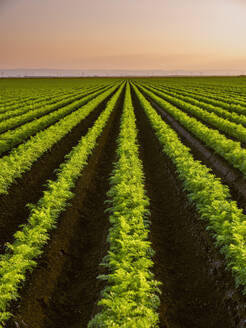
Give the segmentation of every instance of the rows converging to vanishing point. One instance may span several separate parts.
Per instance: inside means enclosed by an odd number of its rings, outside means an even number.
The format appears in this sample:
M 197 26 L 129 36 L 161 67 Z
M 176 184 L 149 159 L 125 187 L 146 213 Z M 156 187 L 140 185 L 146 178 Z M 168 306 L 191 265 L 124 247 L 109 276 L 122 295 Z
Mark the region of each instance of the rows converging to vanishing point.
M 246 286 L 246 105 L 246 86 L 243 78 L 93 78 L 70 79 L 1 79 L 0 103 L 0 327 L 30 327 L 34 328 L 65 327 L 117 327 L 121 328 L 178 327 L 244 327 L 246 316 L 245 304 Z

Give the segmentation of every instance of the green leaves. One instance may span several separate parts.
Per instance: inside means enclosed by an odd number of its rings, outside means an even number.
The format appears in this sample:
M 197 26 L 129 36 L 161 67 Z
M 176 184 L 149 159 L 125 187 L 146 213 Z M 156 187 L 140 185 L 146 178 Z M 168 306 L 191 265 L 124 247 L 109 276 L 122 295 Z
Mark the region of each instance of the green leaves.
M 103 265 L 107 267 L 109 274 L 98 277 L 103 280 L 107 280 L 107 285 L 102 294 L 102 298 L 97 305 L 102 305 L 102 310 L 90 322 L 88 327 L 113 327 L 126 328 L 141 327 L 145 328 L 158 327 L 159 320 L 157 311 L 159 304 L 158 290 L 159 283 L 155 281 L 153 275 L 150 271 L 153 265 L 152 257 L 153 253 L 148 237 L 149 232 L 147 219 L 149 202 L 144 189 L 144 177 L 142 168 L 142 164 L 138 156 L 137 131 L 135 121 L 134 110 L 132 104 L 129 84 L 127 84 L 123 112 L 121 120 L 121 127 L 118 139 L 117 158 L 112 175 L 110 179 L 111 188 L 107 194 L 109 198 L 111 206 L 108 210 L 110 214 L 109 218 L 111 225 L 109 232 L 108 239 L 110 246 L 108 254 L 103 261 Z
M 46 129 L 37 133 L 36 135 L 12 150 L 8 156 L 5 156 L 0 159 L 0 194 L 6 193 L 10 185 L 25 172 L 29 170 L 34 162 L 44 153 L 52 148 L 52 146 L 68 133 L 72 128 L 78 124 L 85 118 L 104 100 L 118 87 L 116 85 L 96 97 L 94 92 L 94 98 L 89 102 L 80 108 L 77 109 L 78 103 L 69 105 L 69 111 L 72 110 L 73 112 L 61 119 L 55 124 L 50 126 Z M 50 125 L 52 121 L 50 117 L 45 119 L 45 122 Z M 1 152 L 1 144 L 5 147 L 6 142 L 0 140 L 0 154 Z M 21 132 L 26 131 L 28 132 L 28 127 L 20 128 Z M 79 104 L 83 104 L 81 99 Z M 17 138 L 15 134 L 13 138 Z M 89 101 L 88 96 L 86 101 Z M 62 111 L 67 110 L 63 108 Z M 31 125 L 36 123 L 29 123 Z M 84 97 L 82 101 L 85 101 Z
M 138 86 L 144 93 L 148 95 L 166 111 L 178 121 L 189 131 L 194 135 L 205 143 L 209 147 L 215 150 L 215 152 L 219 154 L 223 157 L 236 168 L 238 168 L 243 174 L 246 178 L 246 166 L 245 162 L 246 154 L 246 150 L 242 147 L 240 143 L 227 138 L 217 130 L 212 129 L 208 127 L 195 118 L 190 116 L 178 108 L 172 105 L 168 102 L 161 98 L 157 96 L 145 88 Z M 185 108 L 192 114 L 197 113 L 201 111 L 206 115 L 213 115 L 209 113 L 204 113 L 205 111 L 196 108 L 191 109 L 191 107 L 183 104 L 185 103 L 177 101 L 183 109 L 185 105 Z M 234 136 L 238 135 L 238 128 L 243 130 L 246 137 L 246 129 L 239 126 L 239 128 L 237 124 L 231 123 L 229 121 L 225 124 L 234 124 L 233 126 L 237 126 L 236 130 L 232 130 L 237 134 L 233 134 Z M 224 126 L 225 121 L 221 124 L 219 118 L 214 115 L 214 122 L 217 122 L 217 127 Z M 199 114 L 197 116 L 203 119 L 205 118 Z
M 29 218 L 27 224 L 23 225 L 21 230 L 17 231 L 14 236 L 14 242 L 11 244 L 7 244 L 7 252 L 0 257 L 0 327 L 4 327 L 3 322 L 8 319 L 10 315 L 7 310 L 9 303 L 18 297 L 18 288 L 25 279 L 26 272 L 31 271 L 36 264 L 37 257 L 41 255 L 43 246 L 48 242 L 50 231 L 55 227 L 60 214 L 66 207 L 73 194 L 71 191 L 77 179 L 82 173 L 88 158 L 95 146 L 98 138 L 102 132 L 124 86 L 122 85 L 108 102 L 105 110 L 101 113 L 91 129 L 88 132 L 86 136 L 82 138 L 69 154 L 64 162 L 57 171 L 57 179 L 54 181 L 48 181 L 47 190 L 43 193 L 43 197 L 39 200 L 37 204 L 29 206 L 31 213 Z
M 242 285 L 244 294 L 246 295 L 246 224 L 246 218 L 241 209 L 237 208 L 237 203 L 230 198 L 229 188 L 221 183 L 220 179 L 215 177 L 206 166 L 202 165 L 199 161 L 194 160 L 187 147 L 182 144 L 177 135 L 162 119 L 151 106 L 138 89 L 134 85 L 134 89 L 140 101 L 163 148 L 163 151 L 169 156 L 176 167 L 179 175 L 188 193 L 189 200 L 194 203 L 202 219 L 207 220 L 208 228 L 213 234 L 217 245 L 226 258 L 227 267 L 231 269 L 234 275 L 236 286 Z

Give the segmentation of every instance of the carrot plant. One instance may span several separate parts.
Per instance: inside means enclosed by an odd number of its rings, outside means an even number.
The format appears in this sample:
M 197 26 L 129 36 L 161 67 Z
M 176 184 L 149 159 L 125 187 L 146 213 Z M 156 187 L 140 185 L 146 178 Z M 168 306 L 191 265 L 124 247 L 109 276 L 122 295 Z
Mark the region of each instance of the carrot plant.
M 90 322 L 88 326 L 90 328 L 102 327 L 119 328 L 131 328 L 136 327 L 140 328 L 157 327 L 159 321 L 157 309 L 159 305 L 158 288 L 159 283 L 155 280 L 151 269 L 153 265 L 152 257 L 153 253 L 149 239 L 148 241 L 149 229 L 149 221 L 148 217 L 149 213 L 149 201 L 146 195 L 144 187 L 144 177 L 142 165 L 139 155 L 137 139 L 137 131 L 135 121 L 134 110 L 132 104 L 129 84 L 127 84 L 119 137 L 118 136 L 117 160 L 114 165 L 114 169 L 110 181 L 111 187 L 108 193 L 108 204 L 112 206 L 107 210 L 110 214 L 109 218 L 111 225 L 108 236 L 109 248 L 108 254 L 104 259 L 102 265 L 107 268 L 108 274 L 102 275 L 98 278 L 108 281 L 102 293 L 102 297 L 98 304 L 103 308 Z
M 0 159 L 0 194 L 7 193 L 9 187 L 16 179 L 21 177 L 23 173 L 29 170 L 34 162 L 40 158 L 42 154 L 51 149 L 53 145 L 59 141 L 64 136 L 71 131 L 71 129 L 81 122 L 84 119 L 103 101 L 113 92 L 117 89 L 117 85 L 94 98 L 89 102 L 80 108 L 60 120 L 55 124 L 40 132 L 26 142 L 14 149 L 7 155 L 1 158 Z
M 235 283 L 237 287 L 241 285 L 243 289 L 243 294 L 246 295 L 246 217 L 243 213 L 242 209 L 239 209 L 236 202 L 231 199 L 228 186 L 222 184 L 221 180 L 211 173 L 211 170 L 193 158 L 188 147 L 182 144 L 175 131 L 168 126 L 157 113 L 139 90 L 134 85 L 134 89 L 141 104 L 145 112 L 148 117 L 157 137 L 162 145 L 163 152 L 168 155 L 176 167 L 179 177 L 183 182 L 184 187 L 188 194 L 188 199 L 195 204 L 197 210 L 201 218 L 207 221 L 208 227 L 214 238 L 217 246 L 225 257 L 227 266 L 232 272 L 235 278 Z
M 154 89 L 154 93 L 159 95 L 165 100 L 183 110 L 189 114 L 197 118 L 198 120 L 202 120 L 207 123 L 230 136 L 235 138 L 240 141 L 246 143 L 246 129 L 240 122 L 240 118 L 238 123 L 235 123 L 225 118 L 218 116 L 218 111 L 221 113 L 222 110 L 210 111 L 206 107 L 206 110 L 200 107 L 203 106 L 196 106 L 183 100 L 178 97 L 161 92 Z
M 201 89 L 197 90 L 195 87 L 190 90 L 185 89 L 179 84 L 175 87 L 171 87 L 166 85 L 164 86 L 158 84 L 154 87 L 166 92 L 167 91 L 171 93 L 189 97 L 194 101 L 198 101 L 210 106 L 216 107 L 225 110 L 229 113 L 246 114 L 245 102 L 236 101 L 234 104 L 235 98 L 229 95 L 228 93 L 219 91 L 219 94 L 215 95 L 211 94 L 210 91 L 205 88 L 201 91 Z
M 211 113 L 213 113 L 224 119 L 227 119 L 232 122 L 243 125 L 245 128 L 246 124 L 246 119 L 245 115 L 246 113 L 246 109 L 244 109 L 244 113 L 243 114 L 239 114 L 232 111 L 227 110 L 220 107 L 209 104 L 200 100 L 200 101 L 194 98 L 196 94 L 192 95 L 194 94 L 188 96 L 178 92 L 171 91 L 157 87 L 152 88 L 154 87 L 151 86 L 150 90 L 154 92 L 156 91 L 154 90 L 160 91 L 160 95 L 167 95 L 183 101 L 188 104 L 191 104 Z
M 29 120 L 36 118 L 35 119 L 59 108 L 67 105 L 75 101 L 80 99 L 84 96 L 86 96 L 93 92 L 99 91 L 101 89 L 103 92 L 103 87 L 102 86 L 95 88 L 91 89 L 87 89 L 80 91 L 67 92 L 63 94 L 56 97 L 52 97 L 51 99 L 47 100 L 41 98 L 38 103 L 23 105 L 17 103 L 18 107 L 14 110 L 8 110 L 0 115 L 0 130 L 1 132 L 10 128 L 14 128 L 14 123 L 17 127 L 17 125 L 23 124 Z M 19 121 L 14 118 L 18 115 Z M 2 121 L 5 120 L 5 122 Z
M 227 160 L 234 167 L 240 170 L 246 179 L 246 150 L 242 147 L 240 143 L 232 140 L 228 138 L 222 134 L 217 130 L 212 129 L 208 127 L 193 117 L 191 117 L 178 108 L 169 103 L 163 99 L 157 96 L 145 88 L 140 87 L 141 90 L 152 99 L 166 111 L 178 121 L 189 131 L 194 135 L 205 143 L 209 147 L 215 150 L 215 152 L 219 154 Z
M 32 135 L 56 122 L 60 119 L 71 113 L 99 95 L 104 91 L 100 90 L 89 95 L 85 96 L 78 100 L 72 103 L 60 108 L 55 111 L 41 117 L 18 127 L 16 129 L 10 130 L 4 133 L 0 134 L 0 154 L 10 149 L 16 145 L 19 144 Z M 19 120 L 16 116 L 14 119 Z
M 19 286 L 25 281 L 27 271 L 31 271 L 37 263 L 37 258 L 42 254 L 44 245 L 48 242 L 50 231 L 55 228 L 57 221 L 61 212 L 64 211 L 69 201 L 73 196 L 72 189 L 75 185 L 77 178 L 81 175 L 89 157 L 95 146 L 98 138 L 102 132 L 112 112 L 124 86 L 123 84 L 109 101 L 105 109 L 100 115 L 93 126 L 66 157 L 65 161 L 60 167 L 57 174 L 57 180 L 48 182 L 47 190 L 43 192 L 43 197 L 34 205 L 29 206 L 31 211 L 27 224 L 23 225 L 21 229 L 14 234 L 14 242 L 6 244 L 7 250 L 0 258 L 0 328 L 4 327 L 4 323 L 10 318 L 11 314 L 8 310 L 8 306 L 11 301 L 17 299 Z

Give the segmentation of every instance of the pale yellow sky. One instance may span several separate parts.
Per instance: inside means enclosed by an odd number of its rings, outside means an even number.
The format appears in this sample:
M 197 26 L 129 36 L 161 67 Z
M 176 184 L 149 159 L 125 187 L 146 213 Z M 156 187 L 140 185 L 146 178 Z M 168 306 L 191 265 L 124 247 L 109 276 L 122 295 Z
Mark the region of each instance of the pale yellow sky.
M 221 69 L 237 69 L 246 70 L 246 0 L 99 0 L 0 0 L 0 68 L 37 68 L 90 69 L 161 69 L 165 70 L 182 69 L 188 70 Z

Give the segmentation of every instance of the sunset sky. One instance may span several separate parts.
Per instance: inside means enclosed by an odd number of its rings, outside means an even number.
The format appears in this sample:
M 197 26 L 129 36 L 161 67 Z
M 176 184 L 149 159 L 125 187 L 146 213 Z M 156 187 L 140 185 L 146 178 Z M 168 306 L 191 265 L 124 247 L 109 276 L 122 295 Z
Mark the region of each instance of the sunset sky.
M 181 69 L 187 70 L 222 69 L 237 69 L 246 70 L 246 0 L 95 0 L 0 0 L 0 69 L 31 68 L 82 69 L 158 69 L 166 70 Z

